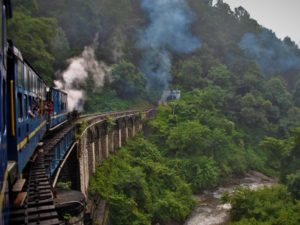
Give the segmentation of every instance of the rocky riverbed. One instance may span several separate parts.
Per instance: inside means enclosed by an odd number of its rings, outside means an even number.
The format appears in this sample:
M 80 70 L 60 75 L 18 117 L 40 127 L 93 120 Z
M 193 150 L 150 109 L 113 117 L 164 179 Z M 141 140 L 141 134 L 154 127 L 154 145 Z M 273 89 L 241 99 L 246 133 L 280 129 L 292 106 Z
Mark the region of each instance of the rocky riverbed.
M 207 191 L 200 195 L 194 196 L 199 203 L 198 207 L 195 209 L 184 224 L 185 225 L 223 225 L 227 224 L 230 220 L 230 216 L 231 204 L 222 204 L 221 198 L 224 192 L 232 193 L 239 187 L 243 187 L 248 188 L 253 190 L 257 190 L 264 187 L 268 187 L 273 185 L 277 182 L 273 179 L 268 177 L 261 173 L 254 171 L 249 171 L 243 178 L 235 179 L 231 180 L 228 184 L 222 186 L 213 191 Z

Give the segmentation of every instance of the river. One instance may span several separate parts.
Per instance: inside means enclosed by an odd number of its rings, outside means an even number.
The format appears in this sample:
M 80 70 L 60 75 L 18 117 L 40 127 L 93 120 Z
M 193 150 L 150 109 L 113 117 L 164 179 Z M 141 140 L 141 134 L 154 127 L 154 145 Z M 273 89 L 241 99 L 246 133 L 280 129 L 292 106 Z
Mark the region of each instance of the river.
M 248 188 L 253 190 L 257 190 L 264 187 L 269 187 L 275 184 L 276 182 L 275 180 L 255 171 L 249 171 L 243 178 L 231 180 L 228 184 L 218 188 L 216 190 L 204 192 L 203 194 L 195 196 L 193 197 L 200 203 L 197 207 L 192 213 L 184 224 L 185 225 L 224 225 L 229 223 L 230 219 L 230 214 L 231 204 L 222 204 L 221 198 L 224 192 L 233 193 L 237 187 L 243 187 Z

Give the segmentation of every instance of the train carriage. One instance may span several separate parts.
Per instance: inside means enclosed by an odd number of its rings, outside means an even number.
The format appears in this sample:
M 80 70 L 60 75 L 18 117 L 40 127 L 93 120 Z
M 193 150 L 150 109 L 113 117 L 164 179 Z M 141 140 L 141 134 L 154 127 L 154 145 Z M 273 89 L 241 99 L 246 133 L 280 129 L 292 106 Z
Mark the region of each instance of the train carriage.
M 47 126 L 47 115 L 45 108 L 47 94 L 46 93 L 46 85 L 41 78 L 28 63 L 24 61 L 22 55 L 10 40 L 8 63 L 8 67 L 9 97 L 9 103 L 10 113 L 8 113 L 8 120 L 10 124 L 8 131 L 8 159 L 17 162 L 17 169 L 20 175 L 33 153 L 38 143 L 45 134 Z
M 67 101 L 67 93 L 63 91 L 56 88 L 51 88 L 48 94 L 48 103 L 51 105 L 47 108 L 51 108 L 51 110 L 49 110 L 49 121 L 48 130 L 52 130 L 59 126 L 68 120 L 69 115 Z
M 12 16 L 11 8 L 10 5 L 10 1 L 6 0 L 0 0 L 1 6 L 2 8 L 0 18 L 1 29 L 0 36 L 0 85 L 1 89 L 0 94 L 0 128 L 1 132 L 0 137 L 0 225 L 8 224 L 9 197 L 8 194 L 8 171 L 7 148 L 7 72 L 6 67 L 7 69 L 6 59 L 7 55 L 6 52 L 7 48 L 6 35 L 6 20 Z

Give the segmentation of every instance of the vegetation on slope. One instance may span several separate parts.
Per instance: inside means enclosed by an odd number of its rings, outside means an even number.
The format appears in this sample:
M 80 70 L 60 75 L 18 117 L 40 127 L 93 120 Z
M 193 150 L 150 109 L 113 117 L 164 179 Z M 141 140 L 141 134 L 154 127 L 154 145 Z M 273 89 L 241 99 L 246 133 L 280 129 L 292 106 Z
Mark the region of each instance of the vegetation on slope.
M 300 201 L 293 198 L 284 186 L 276 186 L 272 188 L 267 188 L 262 190 L 256 191 L 252 191 L 244 189 L 237 191 L 231 201 L 233 207 L 232 210 L 232 217 L 234 222 L 230 223 L 233 225 L 275 225 L 279 224 L 290 225 L 298 225 L 300 221 L 299 211 L 300 209 Z
M 300 201 L 300 176 L 299 171 L 300 167 L 299 158 L 299 140 L 300 134 L 299 129 L 295 129 L 290 137 L 282 140 L 271 137 L 266 137 L 261 141 L 260 145 L 267 157 L 266 163 L 266 167 L 274 171 L 281 180 L 284 185 L 279 185 L 272 188 L 268 188 L 257 192 L 243 189 L 237 191 L 229 200 L 233 207 L 232 212 L 232 218 L 234 222 L 231 224 L 238 225 L 242 224 L 249 225 L 274 225 L 278 224 L 295 225 L 299 224 L 300 220 L 299 213 Z
M 182 180 L 175 170 L 168 166 L 168 159 L 164 158 L 155 146 L 142 138 L 138 138 L 131 142 L 116 155 L 109 158 L 98 168 L 95 175 L 90 184 L 90 190 L 93 195 L 97 195 L 106 200 L 110 207 L 110 220 L 112 224 L 137 225 L 149 225 L 158 222 L 162 224 L 172 220 L 181 221 L 187 216 L 194 206 L 194 202 L 191 198 L 191 190 L 188 184 Z
M 169 171 L 177 177 L 176 181 L 187 187 L 188 191 L 178 193 L 178 199 L 188 199 L 191 192 L 198 193 L 206 189 L 215 187 L 223 181 L 233 176 L 241 175 L 250 169 L 261 171 L 274 176 L 281 177 L 283 182 L 288 181 L 288 190 L 284 188 L 277 194 L 273 189 L 264 191 L 265 197 L 258 204 L 262 204 L 260 209 L 265 219 L 275 210 L 280 210 L 280 214 L 285 214 L 285 209 L 279 207 L 285 205 L 279 202 L 270 214 L 265 215 L 264 210 L 268 210 L 268 201 L 272 202 L 283 191 L 288 198 L 281 199 L 280 201 L 286 201 L 293 213 L 297 209 L 293 201 L 294 196 L 299 195 L 299 179 L 297 174 L 293 175 L 300 168 L 298 152 L 299 133 L 296 128 L 290 133 L 284 133 L 290 137 L 286 140 L 277 139 L 274 135 L 281 136 L 276 122 L 268 120 L 268 114 L 263 114 L 265 123 L 272 123 L 273 130 L 267 130 L 270 125 L 262 124 L 257 124 L 255 120 L 249 121 L 245 124 L 239 124 L 243 120 L 240 113 L 233 111 L 227 111 L 227 107 L 232 98 L 228 98 L 228 93 L 219 86 L 212 84 L 206 88 L 194 90 L 183 96 L 181 100 L 172 102 L 167 105 L 158 108 L 156 118 L 149 122 L 152 131 L 148 141 L 140 138 L 132 142 L 113 157 L 98 168 L 97 173 L 91 184 L 91 193 L 99 195 L 106 200 L 113 209 L 116 203 L 112 201 L 111 196 L 123 194 L 130 196 L 124 201 L 129 203 L 128 198 L 134 199 L 134 204 L 138 206 L 140 218 L 149 218 L 145 224 L 152 224 L 158 222 L 162 224 L 172 221 L 182 222 L 191 208 L 183 208 L 179 218 L 165 211 L 161 215 L 167 218 L 156 217 L 156 212 L 150 210 L 157 200 L 153 200 L 148 208 L 143 207 L 145 203 L 139 196 L 141 191 L 146 193 L 149 189 L 139 188 L 127 188 L 135 183 L 131 178 L 130 167 L 118 167 L 120 162 L 136 166 L 144 172 L 149 170 L 149 156 L 153 162 L 159 162 Z M 159 179 L 150 179 L 146 186 L 151 187 L 148 194 L 158 196 L 171 188 L 174 184 L 167 179 L 162 174 Z M 126 210 L 112 210 L 111 217 L 113 224 L 118 224 L 117 217 L 129 223 L 143 224 L 136 215 L 129 218 L 124 216 L 137 211 L 125 206 Z M 244 199 L 253 198 L 256 194 L 249 191 L 241 191 L 231 199 L 235 209 L 252 207 L 256 208 L 256 201 L 251 205 L 239 204 Z M 180 207 L 180 203 L 172 201 L 167 204 L 167 208 Z M 125 187 L 119 184 L 125 176 L 129 185 Z M 152 169 L 159 169 L 161 165 L 154 163 Z M 171 186 L 161 185 L 168 180 Z M 236 220 L 246 221 L 241 215 Z M 135 161 L 140 159 L 143 163 L 139 164 Z M 147 178 L 151 178 L 151 173 L 147 173 Z M 274 137 L 265 137 L 271 133 Z M 277 218 L 281 220 L 282 215 Z M 131 157 L 126 157 L 128 153 Z M 105 188 L 111 184 L 110 188 Z M 258 200 L 260 195 L 258 191 Z

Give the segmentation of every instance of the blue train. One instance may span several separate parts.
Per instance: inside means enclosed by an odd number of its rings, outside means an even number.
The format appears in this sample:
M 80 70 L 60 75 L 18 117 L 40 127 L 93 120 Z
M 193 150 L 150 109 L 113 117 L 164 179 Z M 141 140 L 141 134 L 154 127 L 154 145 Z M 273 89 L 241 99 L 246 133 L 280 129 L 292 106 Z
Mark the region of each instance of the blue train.
M 67 98 L 67 93 L 64 92 L 56 88 L 52 87 L 49 92 L 48 95 L 48 103 L 52 104 L 53 108 L 53 109 L 49 114 L 49 120 L 48 129 L 51 130 L 55 129 L 58 126 L 62 124 L 67 121 L 69 116 Z
M 22 55 L 10 40 L 8 51 L 7 69 L 8 85 L 8 104 L 9 112 L 7 116 L 8 120 L 8 159 L 11 161 L 17 162 L 17 169 L 20 173 L 24 169 L 27 163 L 30 159 L 38 143 L 45 134 L 47 126 L 47 114 L 45 108 L 45 104 L 47 104 L 47 95 L 46 91 L 47 87 L 41 78 L 28 63 L 24 61 Z
M 2 8 L 0 17 L 1 21 L 0 20 L 1 27 L 0 40 L 1 38 L 0 46 L 1 44 L 0 51 L 0 84 L 1 88 L 0 107 L 1 107 L 0 112 L 0 127 L 1 131 L 0 142 L 0 199 L 0 224 L 6 224 L 8 220 L 9 201 L 8 190 L 9 192 L 8 181 L 8 174 L 7 145 L 7 126 L 8 128 L 7 119 L 7 112 L 8 114 L 7 105 L 7 85 L 8 81 L 7 74 L 7 48 L 8 48 L 6 40 L 6 24 L 7 20 L 12 16 L 10 1 L 6 0 L 0 0 Z
M 24 60 L 20 51 L 13 45 L 12 41 L 9 41 L 8 56 L 7 62 L 8 94 L 7 105 L 10 110 L 7 115 L 8 123 L 7 135 L 8 139 L 8 160 L 16 162 L 17 170 L 20 175 L 33 154 L 36 147 L 45 134 L 47 130 L 53 130 L 68 120 L 67 99 L 67 94 L 59 89 L 53 88 L 48 88 L 39 74 L 31 67 L 29 63 Z
M 21 52 L 14 46 L 13 41 L 7 41 L 6 36 L 6 27 L 7 19 L 12 18 L 12 13 L 10 0 L 0 0 L 2 6 L 1 17 L 1 29 L 0 36 L 1 40 L 0 57 L 0 84 L 1 88 L 0 107 L 0 127 L 1 131 L 0 144 L 0 225 L 8 224 L 9 204 L 9 193 L 17 179 L 22 178 L 22 174 L 25 168 L 32 156 L 38 144 L 46 133 L 55 129 L 64 123 L 69 119 L 69 115 L 67 107 L 67 93 L 55 88 L 49 88 L 38 73 L 23 57 Z

